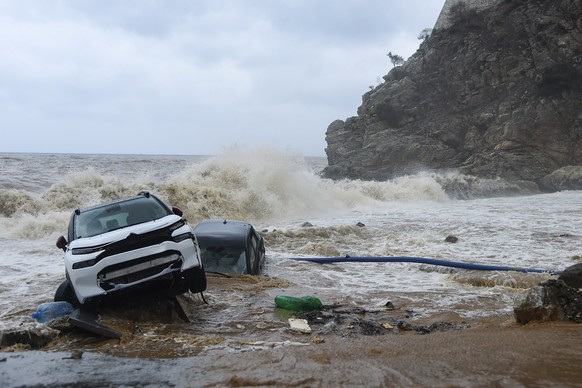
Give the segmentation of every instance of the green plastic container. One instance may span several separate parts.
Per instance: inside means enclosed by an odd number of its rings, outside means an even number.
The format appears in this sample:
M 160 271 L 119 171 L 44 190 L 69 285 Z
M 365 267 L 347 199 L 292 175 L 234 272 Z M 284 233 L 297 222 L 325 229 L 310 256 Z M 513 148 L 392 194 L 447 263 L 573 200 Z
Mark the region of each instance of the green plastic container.
M 277 295 L 275 298 L 275 303 L 277 307 L 287 310 L 300 312 L 306 311 L 323 310 L 323 305 L 321 300 L 315 297 L 311 296 L 296 297 L 284 295 Z

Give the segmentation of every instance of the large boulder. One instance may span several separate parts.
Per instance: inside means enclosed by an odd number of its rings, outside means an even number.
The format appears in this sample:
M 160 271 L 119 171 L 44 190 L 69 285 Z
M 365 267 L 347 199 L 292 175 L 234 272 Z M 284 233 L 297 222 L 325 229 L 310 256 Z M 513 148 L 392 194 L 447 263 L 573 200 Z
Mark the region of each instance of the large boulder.
M 537 286 L 530 289 L 528 293 L 517 299 L 514 308 L 514 313 L 517 322 L 525 324 L 531 321 L 546 321 L 565 320 L 579 323 L 582 322 L 582 263 L 570 267 L 565 270 L 557 280 L 549 280 Z
M 582 262 L 571 266 L 567 268 L 560 274 L 559 279 L 560 280 L 570 287 L 577 289 L 582 289 Z

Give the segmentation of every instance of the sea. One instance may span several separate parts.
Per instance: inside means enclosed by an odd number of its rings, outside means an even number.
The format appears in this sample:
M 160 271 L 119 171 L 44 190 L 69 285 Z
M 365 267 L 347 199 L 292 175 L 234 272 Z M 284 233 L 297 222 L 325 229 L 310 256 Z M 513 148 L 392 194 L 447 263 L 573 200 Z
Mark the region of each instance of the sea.
M 62 252 L 54 245 L 58 237 L 65 234 L 71 213 L 75 209 L 135 194 L 143 190 L 151 191 L 169 204 L 181 208 L 192 226 L 205 219 L 235 219 L 249 222 L 265 237 L 266 261 L 262 276 L 282 279 L 328 298 L 334 295 L 350 295 L 350 300 L 368 309 L 379 308 L 394 299 L 412 311 L 411 319 L 447 312 L 467 319 L 505 315 L 511 317 L 515 300 L 540 282 L 557 277 L 550 271 L 558 271 L 582 261 L 582 191 L 540 193 L 499 180 L 483 180 L 454 172 L 423 172 L 386 181 L 330 180 L 322 177 L 321 172 L 327 163 L 326 159 L 272 149 L 244 150 L 234 147 L 214 156 L 49 154 L 31 153 L 0 153 L 0 329 L 34 326 L 31 314 L 40 303 L 52 301 L 55 290 L 65 277 Z M 355 263 L 319 264 L 291 260 L 298 257 L 340 257 L 348 255 L 381 257 L 404 256 L 421 257 L 469 263 L 547 269 L 548 273 L 525 273 L 510 271 L 475 271 L 413 263 Z M 446 242 L 448 236 L 456 236 L 457 242 Z

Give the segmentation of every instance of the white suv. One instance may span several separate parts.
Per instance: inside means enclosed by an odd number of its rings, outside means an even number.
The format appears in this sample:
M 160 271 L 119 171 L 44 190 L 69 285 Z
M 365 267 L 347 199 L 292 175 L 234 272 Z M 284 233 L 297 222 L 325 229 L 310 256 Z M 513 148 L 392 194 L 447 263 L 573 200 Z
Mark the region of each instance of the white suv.
M 55 292 L 55 301 L 67 301 L 77 306 L 109 299 L 109 297 L 124 295 L 126 292 L 152 290 L 156 293 L 172 297 L 190 290 L 193 294 L 206 290 L 206 277 L 200 257 L 200 253 L 196 238 L 191 227 L 182 217 L 182 211 L 177 208 L 170 208 L 159 199 L 147 192 L 141 192 L 136 196 L 74 211 L 70 220 L 68 232 L 68 240 L 62 235 L 57 241 L 57 247 L 63 249 L 66 269 L 66 279 Z

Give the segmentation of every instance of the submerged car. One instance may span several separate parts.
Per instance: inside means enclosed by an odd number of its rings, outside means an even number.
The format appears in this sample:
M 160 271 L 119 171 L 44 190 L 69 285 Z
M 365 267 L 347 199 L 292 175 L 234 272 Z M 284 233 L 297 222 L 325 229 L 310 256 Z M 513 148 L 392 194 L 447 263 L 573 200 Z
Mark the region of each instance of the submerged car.
M 77 306 L 109 299 L 132 291 L 153 290 L 158 294 L 172 297 L 189 291 L 196 293 L 204 291 L 207 284 L 197 241 L 190 225 L 183 219 L 181 210 L 175 207 L 171 208 L 155 196 L 147 192 L 141 192 L 136 196 L 74 211 L 70 219 L 67 238 L 59 236 L 56 246 L 64 251 L 66 279 L 57 290 L 55 294 L 55 301 L 65 300 Z
M 256 275 L 260 272 L 265 260 L 265 249 L 263 237 L 258 234 L 251 224 L 242 221 L 226 220 L 207 220 L 199 223 L 194 230 L 200 248 L 202 261 L 206 272 L 245 274 Z

